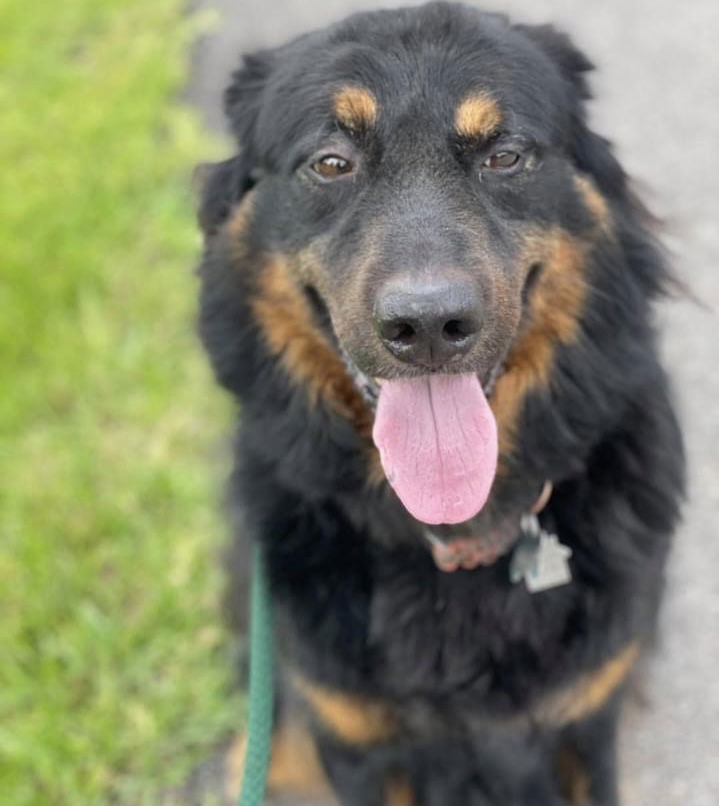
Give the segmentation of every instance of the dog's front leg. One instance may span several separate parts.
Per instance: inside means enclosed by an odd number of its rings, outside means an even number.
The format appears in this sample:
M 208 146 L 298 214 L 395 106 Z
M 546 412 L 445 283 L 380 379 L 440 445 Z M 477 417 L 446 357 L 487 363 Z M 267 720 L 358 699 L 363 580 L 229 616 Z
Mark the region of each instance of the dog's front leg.
M 618 694 L 598 712 L 580 722 L 572 724 L 564 730 L 558 757 L 558 770 L 564 795 L 573 806 L 619 806 L 617 762 L 617 727 L 622 694 Z
M 366 748 L 348 745 L 326 735 L 316 736 L 320 758 L 332 788 L 341 806 L 413 806 L 414 800 L 402 792 L 402 785 L 392 773 L 385 753 L 379 748 Z

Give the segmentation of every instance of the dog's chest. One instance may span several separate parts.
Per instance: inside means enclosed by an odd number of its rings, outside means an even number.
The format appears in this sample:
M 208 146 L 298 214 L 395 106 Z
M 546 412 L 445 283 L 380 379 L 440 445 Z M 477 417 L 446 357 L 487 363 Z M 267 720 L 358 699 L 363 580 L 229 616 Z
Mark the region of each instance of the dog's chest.
M 426 567 L 421 574 L 412 569 L 395 568 L 379 575 L 369 608 L 368 640 L 376 655 L 376 683 L 399 695 L 428 692 L 441 696 L 462 695 L 480 701 L 485 697 L 507 705 L 517 703 L 537 689 L 553 664 L 558 662 L 566 648 L 563 644 L 563 628 L 573 596 L 570 588 L 531 595 L 524 585 L 510 582 L 506 560 L 493 567 L 447 574 Z

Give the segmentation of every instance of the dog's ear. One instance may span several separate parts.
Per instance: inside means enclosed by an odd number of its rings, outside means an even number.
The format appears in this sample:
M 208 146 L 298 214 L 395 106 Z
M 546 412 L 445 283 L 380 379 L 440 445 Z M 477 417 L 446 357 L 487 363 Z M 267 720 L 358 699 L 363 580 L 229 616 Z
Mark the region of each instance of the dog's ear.
M 263 93 L 275 62 L 273 51 L 264 51 L 244 57 L 241 67 L 233 73 L 231 83 L 224 95 L 224 109 L 239 148 L 238 153 L 230 159 L 214 164 L 199 165 L 195 170 L 194 183 L 199 192 L 198 221 L 205 235 L 213 234 L 227 218 L 233 206 L 255 183 L 254 178 L 259 167 L 255 142 L 255 130 L 262 102 Z
M 233 73 L 231 82 L 224 95 L 224 109 L 233 133 L 237 139 L 241 148 L 253 150 L 255 131 L 266 87 L 277 63 L 277 50 L 264 50 L 244 56 L 241 67 Z
M 571 94 L 572 112 L 570 149 L 576 167 L 584 173 L 591 175 L 602 192 L 611 197 L 622 197 L 626 192 L 626 174 L 614 155 L 609 141 L 591 131 L 587 124 L 585 102 L 591 97 L 586 74 L 595 67 L 582 51 L 577 48 L 566 34 L 549 25 L 537 26 L 518 25 L 519 29 L 548 55 L 557 66 Z
M 586 79 L 586 73 L 594 69 L 594 65 L 583 52 L 576 47 L 567 34 L 550 25 L 538 25 L 515 25 L 516 30 L 520 31 L 544 52 L 558 67 L 564 79 L 576 94 L 577 100 L 581 101 L 591 97 Z
M 605 138 L 595 133 L 587 125 L 583 115 L 575 122 L 572 148 L 572 152 L 575 164 L 579 170 L 591 176 L 600 190 L 609 198 L 620 199 L 626 198 L 627 192 L 627 175 L 614 154 L 611 143 Z
M 233 206 L 252 186 L 251 172 L 247 165 L 244 153 L 218 163 L 205 163 L 197 166 L 194 171 L 193 182 L 199 201 L 197 212 L 197 219 L 200 227 L 206 236 L 214 234 L 228 216 Z

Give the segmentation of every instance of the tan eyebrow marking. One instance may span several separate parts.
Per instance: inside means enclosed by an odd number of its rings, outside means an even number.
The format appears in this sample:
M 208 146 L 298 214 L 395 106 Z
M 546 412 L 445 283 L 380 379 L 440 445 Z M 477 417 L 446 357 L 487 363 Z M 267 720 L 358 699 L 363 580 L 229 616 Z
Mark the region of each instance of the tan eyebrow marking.
M 495 133 L 502 121 L 502 115 L 496 100 L 484 90 L 469 94 L 458 106 L 455 113 L 455 128 L 458 134 L 464 137 L 474 139 L 487 137 Z
M 369 89 L 355 86 L 348 86 L 341 89 L 333 96 L 333 107 L 335 116 L 340 123 L 350 129 L 358 129 L 365 128 L 375 125 L 378 113 L 378 106 L 375 96 Z

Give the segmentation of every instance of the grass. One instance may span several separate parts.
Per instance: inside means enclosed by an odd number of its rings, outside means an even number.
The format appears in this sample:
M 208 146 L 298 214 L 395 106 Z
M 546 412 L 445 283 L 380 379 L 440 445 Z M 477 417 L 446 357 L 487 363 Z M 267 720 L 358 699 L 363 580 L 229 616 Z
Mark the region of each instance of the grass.
M 178 102 L 195 24 L 183 17 L 185 0 L 66 0 L 34 9 L 19 0 L 0 0 L 0 164 L 0 495 L 0 788 L 2 804 L 152 804 L 166 787 L 177 783 L 241 715 L 241 704 L 228 695 L 229 661 L 216 604 L 218 597 L 217 548 L 223 536 L 216 505 L 222 466 L 219 435 L 227 423 L 227 404 L 214 389 L 193 332 L 195 281 L 191 269 L 199 247 L 193 221 L 189 176 L 192 164 L 212 152 L 192 114 Z

